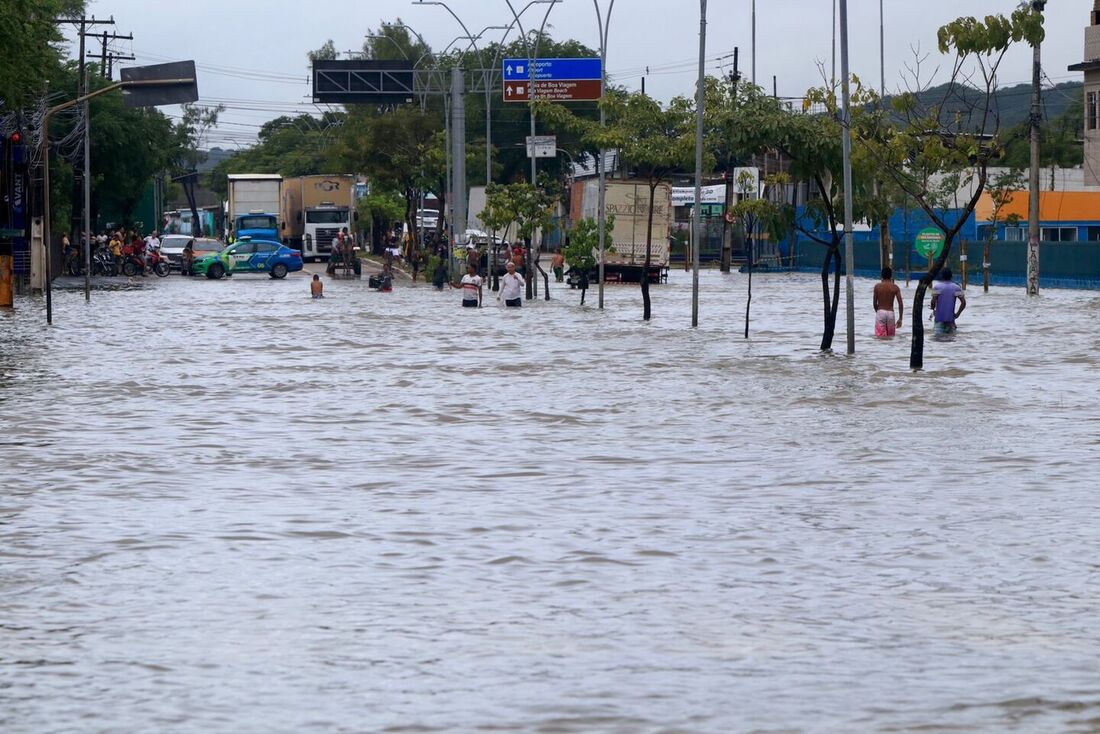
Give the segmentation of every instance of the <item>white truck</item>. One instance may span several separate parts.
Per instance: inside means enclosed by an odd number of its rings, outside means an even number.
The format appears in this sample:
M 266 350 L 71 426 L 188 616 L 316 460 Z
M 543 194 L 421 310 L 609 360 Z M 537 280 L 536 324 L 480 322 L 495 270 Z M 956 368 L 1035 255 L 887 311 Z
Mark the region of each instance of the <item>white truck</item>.
M 228 199 L 226 220 L 230 235 L 236 240 L 245 237 L 260 240 L 279 242 L 279 216 L 281 200 L 282 176 L 275 174 L 229 174 L 228 179 Z
M 307 260 L 328 256 L 338 233 L 345 228 L 354 236 L 357 229 L 358 214 L 356 210 L 356 176 L 345 174 L 309 175 L 283 180 L 280 213 L 281 240 L 284 244 L 300 251 Z
M 605 277 L 606 281 L 640 282 L 645 265 L 647 224 L 649 220 L 649 187 L 646 182 L 633 180 L 606 181 L 605 205 L 607 213 L 615 216 L 613 230 L 608 230 L 608 243 L 614 251 L 605 252 Z M 654 197 L 651 236 L 649 277 L 652 282 L 662 282 L 667 276 L 673 213 L 671 185 L 661 183 L 657 186 Z M 598 219 L 598 180 L 584 181 L 582 200 L 582 217 Z

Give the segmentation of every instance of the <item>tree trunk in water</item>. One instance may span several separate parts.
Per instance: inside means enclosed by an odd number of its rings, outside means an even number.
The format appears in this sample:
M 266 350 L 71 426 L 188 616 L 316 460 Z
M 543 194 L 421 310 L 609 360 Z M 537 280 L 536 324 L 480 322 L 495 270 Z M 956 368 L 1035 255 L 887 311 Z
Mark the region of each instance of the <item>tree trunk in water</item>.
M 549 278 L 548 274 L 541 266 L 541 253 L 535 258 L 535 265 L 538 272 L 542 275 L 544 282 L 544 300 L 548 301 L 551 300 L 550 293 Z
M 988 294 L 990 282 L 990 241 L 987 239 L 984 244 L 983 251 L 983 291 Z
M 525 271 L 526 290 L 525 297 L 528 301 L 534 299 L 534 289 L 533 291 L 534 275 L 532 265 L 533 260 L 531 250 L 532 237 L 524 237 L 525 249 Z
M 912 309 L 912 337 L 910 364 L 911 369 L 923 369 L 924 339 L 923 305 L 926 292 L 931 276 L 926 274 L 919 281 L 915 294 Z
M 643 301 L 643 319 L 648 322 L 651 318 L 651 302 L 649 288 L 649 273 L 651 261 L 652 227 L 653 221 L 656 184 L 650 184 L 649 207 L 647 221 L 646 246 L 645 258 L 641 281 L 641 289 Z M 693 246 L 698 247 L 699 242 L 695 242 Z
M 821 272 L 824 320 L 822 339 L 820 349 L 824 351 L 831 350 L 833 339 L 835 334 L 836 318 L 839 303 L 840 277 L 838 243 L 834 241 L 828 248 Z M 829 284 L 829 270 L 836 264 L 834 275 L 834 285 L 831 294 Z
M 940 255 L 930 266 L 928 271 L 922 275 L 915 292 L 912 311 L 913 323 L 910 365 L 911 369 L 923 369 L 924 343 L 923 305 L 926 292 L 936 274 L 941 272 L 949 257 L 953 243 L 953 236 L 947 236 Z
M 748 256 L 748 282 L 745 319 L 745 328 L 744 335 L 745 339 L 749 339 L 750 309 L 752 297 L 752 279 L 754 260 L 754 239 L 750 237 L 749 241 Z

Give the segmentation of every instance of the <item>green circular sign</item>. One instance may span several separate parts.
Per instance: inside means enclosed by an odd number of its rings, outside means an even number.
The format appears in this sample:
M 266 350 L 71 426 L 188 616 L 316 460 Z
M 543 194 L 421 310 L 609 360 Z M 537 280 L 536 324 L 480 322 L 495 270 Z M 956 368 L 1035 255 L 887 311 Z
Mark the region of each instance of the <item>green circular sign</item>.
M 917 252 L 930 259 L 938 257 L 942 252 L 945 242 L 945 236 L 938 228 L 927 228 L 922 230 L 916 235 L 915 242 L 915 247 Z

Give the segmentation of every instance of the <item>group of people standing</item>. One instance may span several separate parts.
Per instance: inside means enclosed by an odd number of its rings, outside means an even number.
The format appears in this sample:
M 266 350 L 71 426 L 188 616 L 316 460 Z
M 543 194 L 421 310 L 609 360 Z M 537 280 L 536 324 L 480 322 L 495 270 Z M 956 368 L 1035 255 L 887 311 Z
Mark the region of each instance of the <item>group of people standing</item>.
M 523 295 L 526 285 L 526 278 L 517 271 L 517 266 L 510 261 L 505 264 L 505 273 L 501 278 L 497 300 L 509 308 L 521 308 Z M 462 290 L 462 307 L 467 308 L 480 308 L 483 304 L 483 278 L 478 273 L 477 265 L 470 261 L 467 265 L 467 271 L 459 283 L 449 283 L 450 288 Z M 442 290 L 447 281 L 446 263 L 440 262 L 434 282 L 437 289 Z
M 147 270 L 150 265 L 150 261 L 160 251 L 161 243 L 158 232 L 154 231 L 144 237 L 136 230 L 119 229 L 112 232 L 95 235 L 91 242 L 91 254 L 105 253 L 114 265 L 114 274 L 121 273 L 124 259 L 133 258 L 141 261 Z M 72 275 L 83 275 L 84 259 L 82 247 L 83 241 L 75 244 L 66 233 L 62 238 L 62 246 L 66 272 Z

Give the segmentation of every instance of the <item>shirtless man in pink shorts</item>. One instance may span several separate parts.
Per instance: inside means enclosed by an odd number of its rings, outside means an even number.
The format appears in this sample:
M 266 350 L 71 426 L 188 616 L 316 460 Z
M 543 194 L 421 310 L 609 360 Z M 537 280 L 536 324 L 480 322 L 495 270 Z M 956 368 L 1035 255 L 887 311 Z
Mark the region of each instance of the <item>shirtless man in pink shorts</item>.
M 903 321 L 903 303 L 900 288 L 893 282 L 893 273 L 891 267 L 884 267 L 881 272 L 882 280 L 875 285 L 873 295 L 873 304 L 875 311 L 875 337 L 894 337 L 897 328 Z M 895 301 L 898 308 L 896 320 L 893 308 Z

